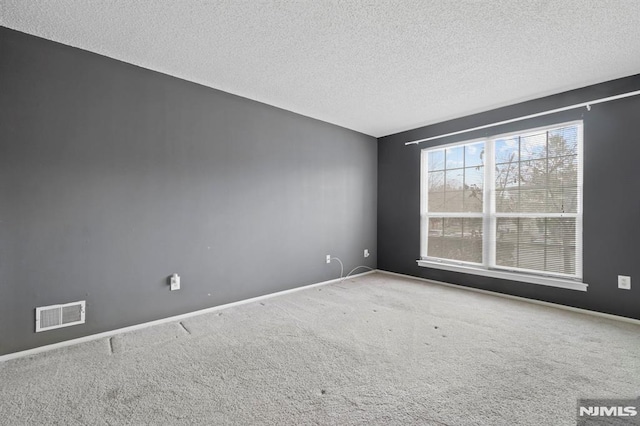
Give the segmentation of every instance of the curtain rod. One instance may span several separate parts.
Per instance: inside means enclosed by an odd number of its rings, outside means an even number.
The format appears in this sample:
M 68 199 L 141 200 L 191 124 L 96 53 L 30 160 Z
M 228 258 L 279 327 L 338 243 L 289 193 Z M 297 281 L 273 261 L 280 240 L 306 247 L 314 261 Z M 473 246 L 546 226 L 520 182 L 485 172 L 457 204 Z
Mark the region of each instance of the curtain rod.
M 640 95 L 640 90 L 639 90 L 612 96 L 598 99 L 555 109 L 545 111 L 533 114 L 502 121 L 463 130 L 426 138 L 408 142 L 405 143 L 405 146 L 438 139 L 442 138 L 466 133 L 474 131 L 511 123 L 528 119 L 547 115 L 560 112 L 578 108 L 585 107 L 590 110 L 591 105 L 602 103 L 633 96 Z

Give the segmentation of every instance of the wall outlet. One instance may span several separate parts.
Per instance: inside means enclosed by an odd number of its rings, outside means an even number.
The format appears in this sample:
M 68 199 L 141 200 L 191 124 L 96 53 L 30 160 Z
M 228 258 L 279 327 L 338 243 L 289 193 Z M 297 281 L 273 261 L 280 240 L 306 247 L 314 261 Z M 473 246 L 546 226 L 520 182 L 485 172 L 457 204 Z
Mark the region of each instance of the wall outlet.
M 631 288 L 631 277 L 629 276 L 623 276 L 619 275 L 618 278 L 618 288 L 621 289 L 625 289 L 630 290 Z
M 331 263 L 331 257 L 328 253 L 328 255 L 326 255 L 326 262 L 327 264 Z
M 180 276 L 177 274 L 173 274 L 170 278 L 170 290 L 172 291 L 179 290 L 180 288 Z
M 368 249 L 364 249 L 364 258 L 366 258 L 370 256 L 369 250 Z

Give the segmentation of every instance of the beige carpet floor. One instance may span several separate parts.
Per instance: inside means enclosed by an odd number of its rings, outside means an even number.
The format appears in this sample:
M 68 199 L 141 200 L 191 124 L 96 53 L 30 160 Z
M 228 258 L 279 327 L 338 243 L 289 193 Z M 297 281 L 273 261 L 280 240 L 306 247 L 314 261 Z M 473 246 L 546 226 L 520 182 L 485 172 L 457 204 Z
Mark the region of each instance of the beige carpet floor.
M 11 361 L 0 363 L 0 425 L 124 425 L 311 424 L 529 425 L 575 425 L 577 398 L 637 398 L 640 394 L 640 326 L 378 273 L 309 289 L 186 319 Z

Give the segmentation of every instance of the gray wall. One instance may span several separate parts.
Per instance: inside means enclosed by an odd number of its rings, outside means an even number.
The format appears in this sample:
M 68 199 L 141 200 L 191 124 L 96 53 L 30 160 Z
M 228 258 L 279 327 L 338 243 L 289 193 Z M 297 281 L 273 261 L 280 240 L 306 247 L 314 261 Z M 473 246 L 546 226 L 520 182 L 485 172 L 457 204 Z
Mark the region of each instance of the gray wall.
M 358 265 L 376 266 L 376 220 L 377 144 L 374 138 L 289 112 L 104 57 L 0 27 L 0 355 L 339 277 L 339 264 L 324 264 L 325 253 L 340 257 L 348 270 Z M 86 299 L 87 324 L 34 334 L 34 307 Z M 181 274 L 183 290 L 170 293 L 166 279 L 173 272 Z M 373 255 L 365 260 L 361 251 L 367 247 Z
M 621 93 L 640 89 L 640 75 L 638 75 L 483 113 L 413 130 L 379 139 L 378 236 L 378 265 L 380 269 L 472 287 L 640 319 L 640 96 L 593 106 L 589 113 L 585 108 L 434 141 L 406 147 L 405 142 L 478 126 Z M 582 292 L 418 267 L 415 261 L 420 255 L 420 221 L 419 217 L 420 175 L 420 150 L 426 147 L 583 118 L 584 122 L 584 187 L 583 240 L 584 282 L 590 285 L 587 292 Z M 631 291 L 617 289 L 617 275 L 632 275 L 632 287 Z

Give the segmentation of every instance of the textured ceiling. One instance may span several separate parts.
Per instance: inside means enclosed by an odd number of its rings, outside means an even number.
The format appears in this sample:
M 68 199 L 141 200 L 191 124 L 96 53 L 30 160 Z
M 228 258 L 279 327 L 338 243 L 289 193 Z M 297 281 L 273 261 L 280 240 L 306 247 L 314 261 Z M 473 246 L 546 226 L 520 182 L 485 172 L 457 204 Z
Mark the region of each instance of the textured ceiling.
M 352 0 L 348 1 L 308 0 L 221 0 L 217 1 L 131 0 L 0 0 L 0 25 L 145 67 L 372 135 L 381 136 L 640 72 L 640 0 Z

